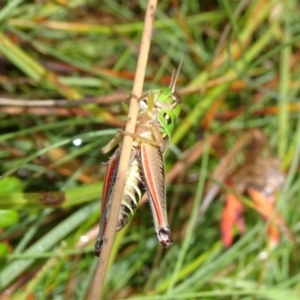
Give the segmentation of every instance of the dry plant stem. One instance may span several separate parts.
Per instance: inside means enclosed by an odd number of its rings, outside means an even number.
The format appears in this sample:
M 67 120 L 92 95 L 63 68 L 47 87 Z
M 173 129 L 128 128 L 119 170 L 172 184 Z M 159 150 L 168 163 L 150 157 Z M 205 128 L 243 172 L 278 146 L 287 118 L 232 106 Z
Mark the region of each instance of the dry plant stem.
M 9 115 L 40 115 L 47 116 L 51 115 L 58 116 L 68 116 L 72 115 L 81 116 L 90 116 L 92 115 L 90 111 L 79 108 L 74 108 L 52 107 L 20 107 L 12 106 L 10 107 L 3 107 L 1 108 L 1 112 Z
M 247 145 L 252 141 L 263 141 L 264 137 L 260 130 L 254 129 L 244 134 L 241 138 L 234 146 L 222 159 L 220 163 L 214 171 L 211 177 L 218 182 L 223 183 L 226 177 L 229 173 L 231 164 L 234 159 L 236 155 L 243 147 Z M 219 190 L 219 184 L 215 183 L 208 187 L 198 213 L 198 220 L 205 212 L 217 194 Z
M 132 139 L 129 135 L 125 135 L 123 141 L 122 149 L 120 157 L 120 162 L 117 173 L 115 187 L 113 191 L 111 208 L 107 223 L 104 239 L 94 280 L 91 295 L 91 299 L 95 300 L 100 298 L 103 288 L 105 276 L 113 243 L 119 213 L 121 205 L 121 200 L 125 184 L 126 176 L 130 155 Z M 138 103 L 135 95 L 142 95 L 143 85 L 150 46 L 153 24 L 157 2 L 156 0 L 149 0 L 148 3 L 145 17 L 144 26 L 140 49 L 132 92 L 133 97 L 131 98 L 128 116 L 128 120 L 126 126 L 125 131 L 133 133 L 135 129 L 138 111 Z
M 85 104 L 97 103 L 100 104 L 107 104 L 115 102 L 125 101 L 127 97 L 126 93 L 118 92 L 113 94 L 103 96 L 95 97 L 87 97 L 73 101 L 65 99 L 58 99 L 54 100 L 50 99 L 44 100 L 37 100 L 15 99 L 6 98 L 0 97 L 0 106 L 6 106 L 29 107 L 70 107 L 79 106 Z
M 210 147 L 216 142 L 219 137 L 218 135 L 212 135 L 210 136 L 204 140 L 202 140 L 197 143 L 192 147 L 184 152 L 181 157 L 180 161 L 177 162 L 167 174 L 166 177 L 166 182 L 169 183 L 173 182 L 175 179 L 177 177 L 184 173 L 185 174 L 188 167 L 194 163 L 202 154 L 206 144 Z

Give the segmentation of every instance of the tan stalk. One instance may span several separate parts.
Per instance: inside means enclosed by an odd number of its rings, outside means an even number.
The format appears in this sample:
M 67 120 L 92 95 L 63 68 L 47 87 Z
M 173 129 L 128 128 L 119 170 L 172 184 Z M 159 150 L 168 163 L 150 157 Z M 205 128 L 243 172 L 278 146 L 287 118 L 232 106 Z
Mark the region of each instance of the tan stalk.
M 112 201 L 110 213 L 108 219 L 102 247 L 95 276 L 94 279 L 90 299 L 95 300 L 99 300 L 103 289 L 105 276 L 112 247 L 120 209 L 121 205 L 121 200 L 125 184 L 126 176 L 130 155 L 132 141 L 132 137 L 129 135 L 124 135 L 123 144 L 120 157 L 120 163 L 118 169 L 115 186 L 112 196 Z M 142 94 L 144 80 L 150 46 L 154 18 L 157 4 L 157 0 L 148 0 L 147 8 L 145 17 L 144 26 L 139 55 L 135 75 L 132 92 L 132 97 L 130 101 L 129 111 L 125 131 L 130 133 L 134 133 L 138 110 L 137 96 Z

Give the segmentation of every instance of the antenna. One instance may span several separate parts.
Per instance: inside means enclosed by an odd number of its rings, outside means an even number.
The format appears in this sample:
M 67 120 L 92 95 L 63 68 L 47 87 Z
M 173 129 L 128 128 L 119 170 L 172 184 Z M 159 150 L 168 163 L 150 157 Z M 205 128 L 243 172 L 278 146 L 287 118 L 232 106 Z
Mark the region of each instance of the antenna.
M 184 57 L 183 55 L 182 55 L 179 65 L 177 69 L 178 70 L 173 70 L 171 78 L 171 80 L 169 88 L 170 88 L 172 93 L 176 92 L 175 91 L 175 88 L 176 84 L 180 71 Z

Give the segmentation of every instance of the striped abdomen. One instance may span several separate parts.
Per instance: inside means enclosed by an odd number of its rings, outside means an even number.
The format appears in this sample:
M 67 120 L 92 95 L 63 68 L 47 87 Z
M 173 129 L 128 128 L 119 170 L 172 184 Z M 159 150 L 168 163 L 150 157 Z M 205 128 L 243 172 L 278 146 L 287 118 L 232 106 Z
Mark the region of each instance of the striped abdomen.
M 123 194 L 121 202 L 121 206 L 118 219 L 116 230 L 120 230 L 128 223 L 130 219 L 133 215 L 134 211 L 138 204 L 143 194 L 143 190 L 144 188 L 142 182 L 139 165 L 136 156 L 135 150 L 132 150 L 131 157 L 130 165 L 127 171 L 127 176 L 126 180 Z M 116 176 L 118 168 L 120 156 L 120 149 L 119 147 L 111 158 L 108 165 L 105 177 L 102 195 L 102 200 L 101 209 L 102 213 L 100 222 L 100 226 L 95 246 L 94 252 L 96 256 L 100 255 L 102 245 L 103 241 L 103 237 L 107 221 L 110 211 L 112 198 L 112 194 L 115 186 Z
M 144 192 L 144 186 L 142 182 L 140 170 L 138 160 L 137 160 L 134 148 L 132 149 L 130 164 L 127 171 L 126 180 L 123 194 L 121 202 L 121 206 L 119 214 L 118 221 L 116 229 L 117 231 L 121 229 L 128 223 L 130 219 L 133 215 L 134 211 L 138 204 Z M 110 161 L 107 169 L 107 173 L 105 178 L 103 191 L 102 198 L 102 212 L 105 216 L 105 222 L 107 221 L 110 210 L 113 190 L 115 185 L 116 176 L 119 163 L 119 159 L 120 149 L 117 149 L 114 155 Z
M 138 161 L 136 157 L 134 157 L 129 167 L 127 172 L 127 176 L 124 190 L 122 198 L 121 207 L 119 214 L 118 222 L 116 230 L 122 229 L 129 221 L 132 217 L 137 206 L 140 200 L 144 193 L 144 184 L 143 186 L 140 170 Z

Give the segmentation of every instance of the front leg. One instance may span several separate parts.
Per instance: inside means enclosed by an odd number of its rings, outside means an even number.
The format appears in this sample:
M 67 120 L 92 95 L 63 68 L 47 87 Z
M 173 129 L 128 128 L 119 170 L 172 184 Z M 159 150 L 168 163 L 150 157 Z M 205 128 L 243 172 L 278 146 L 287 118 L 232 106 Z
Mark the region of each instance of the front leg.
M 118 130 L 116 135 L 109 141 L 107 145 L 104 146 L 101 150 L 103 154 L 106 154 L 122 142 L 123 135 L 127 135 L 132 137 L 134 139 L 139 140 L 139 141 L 156 147 L 160 147 L 161 149 L 165 149 L 165 147 L 162 148 L 163 139 L 162 138 L 160 134 L 161 139 L 153 126 L 149 126 L 152 133 L 155 132 L 154 136 L 155 140 L 152 140 L 139 135 L 135 133 L 131 133 L 123 130 Z M 155 141 L 159 139 L 159 142 Z M 157 134 L 157 139 L 156 137 Z
M 116 135 L 109 141 L 107 145 L 104 146 L 101 150 L 102 153 L 105 154 L 109 152 L 114 148 L 121 143 L 122 139 L 122 133 L 119 131 L 117 131 Z
M 164 154 L 168 144 L 168 139 L 164 138 L 159 130 L 155 125 L 151 124 L 149 124 L 149 128 L 154 138 L 154 140 L 149 139 L 141 136 L 135 133 L 131 133 L 121 130 L 118 131 L 118 133 L 120 133 L 124 135 L 128 135 L 132 137 L 132 138 L 153 146 L 158 147 L 160 148 L 163 154 Z
M 156 141 L 154 141 L 150 139 L 146 138 L 135 133 L 131 133 L 123 130 L 119 130 L 118 133 L 125 135 L 131 136 L 132 138 L 140 141 L 140 142 L 144 143 L 157 147 L 159 146 Z
M 157 126 L 154 126 L 156 125 L 149 123 L 151 124 L 148 124 L 149 127 L 156 143 L 160 148 L 163 154 L 165 153 L 166 148 L 168 144 L 168 139 L 164 138 Z

